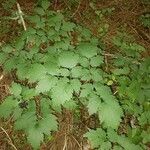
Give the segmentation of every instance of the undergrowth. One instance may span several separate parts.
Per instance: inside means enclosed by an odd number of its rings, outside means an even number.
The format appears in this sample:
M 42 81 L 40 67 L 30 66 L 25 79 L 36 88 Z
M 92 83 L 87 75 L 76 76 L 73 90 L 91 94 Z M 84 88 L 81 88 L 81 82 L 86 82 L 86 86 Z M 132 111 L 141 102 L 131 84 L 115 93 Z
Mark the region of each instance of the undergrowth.
M 2 45 L 0 52 L 0 63 L 3 67 L 4 72 L 13 74 L 14 78 L 10 88 L 10 95 L 5 98 L 0 106 L 0 116 L 5 119 L 12 117 L 14 121 L 14 130 L 23 130 L 27 136 L 27 141 L 31 144 L 34 149 L 39 149 L 41 143 L 50 136 L 53 132 L 58 130 L 59 125 L 55 114 L 65 108 L 73 111 L 78 109 L 81 104 L 88 109 L 89 115 L 97 114 L 99 121 L 99 128 L 95 129 L 90 129 L 84 135 L 90 142 L 93 149 L 104 150 L 113 149 L 138 150 L 147 149 L 150 141 L 150 130 L 149 126 L 150 122 L 150 95 L 149 97 L 150 88 L 149 84 L 150 62 L 149 58 L 142 58 L 141 53 L 145 51 L 145 48 L 133 41 L 130 41 L 127 35 L 120 33 L 114 37 L 113 42 L 119 52 L 111 61 L 111 68 L 109 72 L 105 73 L 105 50 L 99 39 L 93 36 L 91 32 L 86 28 L 69 21 L 61 13 L 48 10 L 49 4 L 47 1 L 43 1 L 40 7 L 35 8 L 35 15 L 26 17 L 31 24 L 18 38 L 10 44 Z M 129 117 L 128 122 L 124 118 Z M 72 36 L 76 33 L 76 37 Z M 126 128 L 124 132 L 122 128 Z

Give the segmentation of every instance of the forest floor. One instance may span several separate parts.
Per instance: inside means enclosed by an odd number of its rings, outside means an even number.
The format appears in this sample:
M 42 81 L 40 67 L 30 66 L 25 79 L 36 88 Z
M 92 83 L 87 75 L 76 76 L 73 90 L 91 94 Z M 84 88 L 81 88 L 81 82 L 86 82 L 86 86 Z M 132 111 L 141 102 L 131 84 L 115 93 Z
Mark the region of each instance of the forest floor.
M 115 49 L 111 43 L 111 39 L 116 35 L 118 30 L 122 30 L 123 27 L 127 32 L 133 36 L 136 41 L 143 46 L 149 50 L 145 53 L 143 53 L 143 57 L 147 57 L 150 56 L 150 29 L 143 26 L 139 20 L 140 16 L 150 11 L 149 5 L 144 5 L 141 0 L 103 0 L 96 2 L 95 8 L 97 9 L 114 8 L 111 14 L 105 16 L 105 20 L 99 20 L 93 9 L 90 5 L 90 0 L 82 0 L 73 7 L 65 0 L 64 1 L 54 0 L 51 8 L 55 10 L 60 10 L 66 14 L 66 17 L 69 16 L 68 18 L 79 24 L 80 24 L 90 29 L 95 36 L 99 36 L 97 30 L 102 24 L 106 23 L 109 25 L 109 29 L 102 39 L 106 46 L 107 53 L 114 53 Z M 83 107 L 82 111 L 82 115 L 80 119 L 80 123 L 74 124 L 73 121 L 73 116 L 71 112 L 64 110 L 63 115 L 59 117 L 60 128 L 58 132 L 54 134 L 54 137 L 51 142 L 44 143 L 41 147 L 41 150 L 58 150 L 63 149 L 64 142 L 67 137 L 68 146 L 68 150 L 79 150 L 84 144 L 84 150 L 88 150 L 89 145 L 87 141 L 83 141 L 83 135 L 89 126 L 96 126 L 97 120 L 95 116 L 89 117 L 87 111 Z M 16 149 L 20 150 L 22 149 L 27 150 L 31 150 L 31 148 L 25 141 L 25 135 L 20 132 L 13 131 L 13 123 L 11 118 L 5 122 L 1 120 L 0 123 L 1 128 L 0 133 L 0 150 L 7 150 Z M 5 0 L 0 0 L 0 46 L 4 43 L 10 42 L 13 38 L 19 36 L 19 32 L 22 30 L 22 26 L 18 24 L 17 20 L 3 20 L 4 16 L 10 16 L 12 12 L 9 10 L 5 10 L 2 4 L 5 3 Z M 9 94 L 9 86 L 13 79 L 10 74 L 3 74 L 2 66 L 0 66 L 0 102 Z M 36 5 L 36 0 L 18 0 L 18 1 L 24 14 L 32 14 L 33 9 Z M 15 4 L 11 11 L 18 11 Z M 72 127 L 74 129 L 74 133 L 70 132 Z M 110 56 L 107 56 L 108 62 Z

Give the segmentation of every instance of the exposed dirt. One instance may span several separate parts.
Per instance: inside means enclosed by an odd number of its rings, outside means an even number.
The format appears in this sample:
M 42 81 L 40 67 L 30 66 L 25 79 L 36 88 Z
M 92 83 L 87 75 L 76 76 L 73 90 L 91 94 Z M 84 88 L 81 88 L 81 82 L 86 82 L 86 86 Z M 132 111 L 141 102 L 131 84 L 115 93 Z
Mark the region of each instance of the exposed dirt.
M 111 42 L 112 37 L 116 34 L 117 30 L 124 26 L 128 32 L 132 34 L 136 41 L 147 48 L 147 52 L 143 54 L 145 57 L 150 56 L 150 28 L 144 28 L 139 21 L 139 16 L 150 10 L 149 6 L 143 4 L 141 0 L 103 0 L 96 2 L 96 8 L 99 9 L 103 8 L 114 7 L 115 11 L 111 15 L 107 16 L 105 21 L 110 25 L 108 33 L 102 38 L 107 47 L 107 52 L 112 53 L 113 49 L 113 46 Z M 58 114 L 59 118 L 60 128 L 58 132 L 54 134 L 54 138 L 49 142 L 45 143 L 41 146 L 41 150 L 60 150 L 66 147 L 66 149 L 71 150 L 80 150 L 86 148 L 83 150 L 90 150 L 90 144 L 85 141 L 84 140 L 82 135 L 87 131 L 87 128 L 94 128 L 97 124 L 97 120 L 95 116 L 89 117 L 85 109 L 81 108 L 81 114 L 80 119 L 82 120 L 78 123 L 75 122 L 73 116 L 73 112 L 68 111 L 64 110 L 62 114 Z M 70 8 L 70 7 L 66 0 L 62 1 L 58 0 L 55 0 L 52 5 L 52 8 L 55 10 L 62 9 L 71 11 L 72 15 L 72 19 L 76 22 L 81 24 L 87 27 L 92 31 L 94 35 L 98 35 L 97 28 L 101 25 L 101 21 L 96 19 L 96 15 L 89 5 L 90 0 L 81 0 L 79 4 L 73 7 L 75 8 Z M 11 118 L 5 122 L 1 120 L 0 125 L 2 127 L 0 131 L 0 150 L 12 150 L 16 148 L 19 150 L 31 150 L 31 147 L 25 143 L 25 136 L 20 132 L 14 132 L 12 128 L 13 128 Z M 22 30 L 22 26 L 18 25 L 17 21 L 10 20 L 8 24 L 8 28 L 9 28 L 8 32 L 4 32 L 0 37 L 0 45 L 7 42 L 11 41 L 14 37 L 18 35 L 18 31 Z M 0 68 L 0 102 L 9 94 L 9 86 L 12 81 L 11 76 L 3 73 L 2 68 Z M 18 0 L 23 12 L 27 14 L 31 14 L 37 0 Z M 5 0 L 1 0 L 0 7 L 0 19 L 4 16 L 9 16 L 11 13 L 3 9 L 2 4 Z M 120 132 L 126 132 L 123 125 Z M 14 5 L 13 9 L 17 10 L 16 6 Z

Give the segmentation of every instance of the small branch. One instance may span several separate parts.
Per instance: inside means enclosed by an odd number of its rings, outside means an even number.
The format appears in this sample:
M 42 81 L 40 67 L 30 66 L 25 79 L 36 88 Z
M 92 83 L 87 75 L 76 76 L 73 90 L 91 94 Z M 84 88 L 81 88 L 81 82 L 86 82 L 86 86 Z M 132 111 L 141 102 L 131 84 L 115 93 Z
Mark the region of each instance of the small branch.
M 0 81 L 3 79 L 4 75 L 2 74 L 0 77 Z
M 8 139 L 10 145 L 16 150 L 17 150 L 17 149 L 13 143 L 10 137 L 6 131 L 3 127 L 0 127 L 1 129 L 6 135 Z
M 82 150 L 82 147 L 77 140 L 72 134 L 71 136 L 75 142 L 76 142 L 80 149 L 81 150 Z
M 18 11 L 22 24 L 25 31 L 27 30 L 24 19 L 22 15 L 23 14 L 21 10 L 20 4 L 17 2 L 17 5 Z
M 107 56 L 105 54 L 104 59 L 105 63 L 106 67 L 105 68 L 107 73 L 108 69 L 108 65 Z
M 67 137 L 65 133 L 65 139 L 64 143 L 63 150 L 67 150 Z
M 80 0 L 79 4 L 76 10 L 72 15 L 71 17 L 74 17 L 76 15 L 80 8 L 80 6 L 82 2 L 82 0 Z

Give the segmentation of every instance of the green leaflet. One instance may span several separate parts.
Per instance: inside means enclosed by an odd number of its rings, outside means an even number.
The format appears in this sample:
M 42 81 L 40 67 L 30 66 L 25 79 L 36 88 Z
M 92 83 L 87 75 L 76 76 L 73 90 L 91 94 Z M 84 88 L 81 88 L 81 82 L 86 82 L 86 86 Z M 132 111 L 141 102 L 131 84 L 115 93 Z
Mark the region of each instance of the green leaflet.
M 103 62 L 103 57 L 101 56 L 94 56 L 96 57 L 92 57 L 90 61 L 90 65 L 93 67 L 97 67 L 101 65 Z
M 34 63 L 36 64 L 31 64 L 29 68 L 28 66 L 28 78 L 30 82 L 34 82 L 38 81 L 43 78 L 46 74 L 46 70 L 44 66 L 42 64 Z
M 50 76 L 45 76 L 45 78 L 41 79 L 38 83 L 35 89 L 36 91 L 36 93 L 41 93 L 49 91 L 52 87 L 54 87 L 57 82 L 58 79 L 56 77 Z
M 28 141 L 32 146 L 35 150 L 39 149 L 41 142 L 43 142 L 44 136 L 42 132 L 39 132 L 39 128 L 35 126 L 36 127 L 33 127 L 28 130 L 28 134 L 27 139 Z
M 89 60 L 85 57 L 80 57 L 79 64 L 80 62 L 81 66 L 85 67 L 89 67 L 90 65 L 90 64 Z
M 63 107 L 69 110 L 76 110 L 78 106 L 75 101 L 71 99 L 72 100 L 66 101 L 63 105 Z
M 102 70 L 94 68 L 91 68 L 90 70 L 91 78 L 93 81 L 98 82 L 104 83 L 102 82 L 104 82 L 103 77 L 103 75 Z
M 82 70 L 83 70 L 81 66 L 77 66 L 73 68 L 72 67 L 71 74 L 73 78 L 80 78 L 82 75 Z
M 114 75 L 120 75 L 124 74 L 125 75 L 129 74 L 130 70 L 128 67 L 123 67 L 125 68 L 118 68 L 113 71 Z
M 59 68 L 57 64 L 52 62 L 46 62 L 44 65 L 44 66 L 46 69 L 47 73 L 49 73 L 51 75 L 58 75 L 59 73 Z
M 98 49 L 96 45 L 92 45 L 91 43 L 81 43 L 77 48 L 78 51 L 79 49 L 79 53 L 83 56 L 88 57 L 86 58 L 90 58 L 96 55 L 97 55 L 97 51 Z
M 138 150 L 136 149 L 141 150 L 142 150 L 141 146 L 137 145 L 136 145 L 129 140 L 128 137 L 122 136 L 124 135 L 119 136 L 114 130 L 110 129 L 109 128 L 107 132 L 108 136 L 108 137 L 110 141 L 115 143 L 116 142 L 120 145 L 126 150 L 132 150 L 130 149 L 134 150 Z
M 2 47 L 2 51 L 6 53 L 10 53 L 13 52 L 14 48 L 10 45 L 8 44 Z
M 14 82 L 13 82 L 10 89 L 11 94 L 12 94 L 16 97 L 17 97 L 21 94 L 22 90 L 22 89 L 21 85 Z
M 6 98 L 4 102 L 0 105 L 0 117 L 8 118 L 12 112 L 16 109 L 17 106 L 18 108 L 18 101 L 13 98 L 15 97 L 12 96 L 10 96 Z
M 121 117 L 123 116 L 123 112 L 122 109 L 115 98 L 111 93 L 110 89 L 106 86 L 102 85 L 99 83 L 100 84 L 95 84 L 94 86 L 97 92 L 100 96 L 104 102 L 102 104 L 100 108 L 99 115 L 100 120 L 103 122 L 106 127 L 110 127 L 116 129 L 117 129 L 121 121 Z
M 35 95 L 36 97 L 36 90 L 34 88 L 30 89 L 27 87 L 22 87 L 22 91 L 21 96 L 22 94 L 23 99 L 28 100 L 34 97 Z
M 87 97 L 92 93 L 93 89 L 93 85 L 89 83 L 85 84 L 82 86 L 82 89 L 80 95 L 81 99 L 83 97 Z
M 82 70 L 81 76 L 81 80 L 82 80 L 86 81 L 91 80 L 91 75 L 89 70 L 84 68 Z
M 71 87 L 72 85 L 72 89 L 77 93 L 79 93 L 81 87 L 81 83 L 78 79 L 74 79 L 70 81 Z
M 58 127 L 57 119 L 56 116 L 52 115 L 53 114 L 48 114 L 47 116 L 43 118 L 38 122 L 40 131 L 45 134 L 49 135 L 50 133 L 50 131 L 56 131 Z
M 61 105 L 62 103 L 62 105 L 67 101 L 68 101 L 72 98 L 73 90 L 71 86 L 67 81 L 63 80 L 59 80 L 59 81 L 56 86 L 55 85 L 52 89 L 51 95 L 53 103 L 57 106 L 57 105 Z
M 88 99 L 89 101 L 88 105 L 87 108 L 88 106 L 88 111 L 90 115 L 91 115 L 98 112 L 100 107 L 101 107 L 101 101 L 100 97 L 94 94 L 91 94 Z
M 4 63 L 8 56 L 8 54 L 3 52 L 1 52 L 0 55 L 0 64 L 3 64 Z
M 60 76 L 64 76 L 65 77 L 70 76 L 70 71 L 68 69 L 64 68 L 60 68 L 59 71 Z
M 65 51 L 67 52 L 62 52 L 59 57 L 59 62 L 60 66 L 68 68 L 72 68 L 76 66 L 79 60 L 79 55 L 74 53 L 75 52 Z
M 50 5 L 50 2 L 47 0 L 43 0 L 45 1 L 41 1 L 41 5 L 44 10 L 47 10 Z
M 6 60 L 4 64 L 4 68 L 6 72 L 9 72 L 15 69 L 16 67 L 16 59 L 18 58 L 13 57 L 11 58 Z
M 123 116 L 122 110 L 118 103 L 114 101 L 115 102 L 108 103 L 110 104 L 106 103 L 102 103 L 99 111 L 99 118 L 102 123 L 104 123 L 104 126 L 108 128 L 110 127 L 114 129 L 117 129 L 121 121 L 121 117 Z
M 40 107 L 42 116 L 45 117 L 50 113 L 51 113 L 50 104 L 51 106 L 51 100 L 48 98 L 42 98 L 40 102 Z
M 92 146 L 92 148 L 98 148 L 102 145 L 100 144 L 107 140 L 106 138 L 106 134 L 105 131 L 104 131 L 100 128 L 95 129 L 97 130 L 89 130 L 89 132 L 88 132 L 83 136 L 86 137 L 87 137 L 90 142 L 90 143 Z
M 45 15 L 45 12 L 42 8 L 38 7 L 34 9 L 36 10 L 35 11 L 37 14 L 42 16 Z
M 64 21 L 61 29 L 64 31 L 73 31 L 73 30 L 76 26 L 74 23 L 70 22 L 66 22 Z

